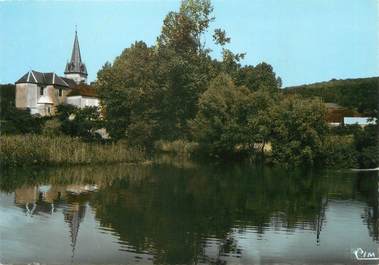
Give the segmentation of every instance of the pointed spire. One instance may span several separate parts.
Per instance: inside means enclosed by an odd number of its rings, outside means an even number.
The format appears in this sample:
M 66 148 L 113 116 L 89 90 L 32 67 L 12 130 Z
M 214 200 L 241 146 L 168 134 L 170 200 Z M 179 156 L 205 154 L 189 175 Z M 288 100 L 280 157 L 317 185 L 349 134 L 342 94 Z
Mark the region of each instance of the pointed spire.
M 86 209 L 86 205 L 81 204 L 78 202 L 71 202 L 68 206 L 64 211 L 64 220 L 68 223 L 70 232 L 72 252 L 71 260 L 71 264 L 74 264 L 73 263 L 77 241 L 79 230 L 80 224 L 82 221 L 85 215 Z
M 73 48 L 72 52 L 71 61 L 72 62 L 80 64 L 82 63 L 81 61 L 81 57 L 79 43 L 77 34 L 77 30 L 75 30 L 75 36 Z
M 75 28 L 75 36 L 74 41 L 71 58 L 70 62 L 66 63 L 65 74 L 67 74 L 74 73 L 82 75 L 86 77 L 87 75 L 87 70 L 85 64 L 82 62 L 80 50 L 76 25 Z

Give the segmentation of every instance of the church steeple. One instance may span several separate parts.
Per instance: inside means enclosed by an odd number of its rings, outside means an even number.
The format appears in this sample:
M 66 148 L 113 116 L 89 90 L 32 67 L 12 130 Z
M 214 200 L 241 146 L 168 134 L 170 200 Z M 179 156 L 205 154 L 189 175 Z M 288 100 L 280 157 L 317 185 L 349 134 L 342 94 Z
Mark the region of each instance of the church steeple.
M 71 60 L 66 65 L 65 72 L 64 72 L 66 77 L 74 80 L 78 83 L 82 82 L 86 82 L 87 75 L 87 70 L 85 65 L 82 61 L 81 56 L 79 44 L 77 32 L 77 30 L 75 30 L 75 37 L 72 51 Z

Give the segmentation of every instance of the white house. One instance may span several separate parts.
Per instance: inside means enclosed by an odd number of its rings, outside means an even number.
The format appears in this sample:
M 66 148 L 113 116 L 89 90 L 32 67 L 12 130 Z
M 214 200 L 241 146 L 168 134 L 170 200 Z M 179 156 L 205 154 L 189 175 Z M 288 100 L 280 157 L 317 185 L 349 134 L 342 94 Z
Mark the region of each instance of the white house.
M 79 84 L 81 85 L 78 85 L 71 91 L 68 94 L 66 98 L 66 103 L 69 104 L 82 108 L 89 106 L 92 106 L 99 107 L 100 103 L 99 99 L 97 97 L 95 90 L 88 85 L 84 84 Z
M 86 84 L 87 78 L 87 70 L 85 65 L 82 61 L 77 33 L 75 30 L 75 36 L 71 59 L 67 64 L 64 72 L 65 76 L 63 77 L 51 72 L 40 72 L 32 70 L 23 75 L 20 79 L 16 81 L 16 100 L 15 98 L 16 107 L 22 109 L 29 109 L 31 114 L 35 114 L 43 116 L 47 116 L 54 115 L 56 111 L 56 106 L 62 104 L 71 104 L 81 108 L 88 106 L 99 106 L 99 101 L 96 97 L 95 90 Z
M 363 127 L 370 124 L 375 124 L 376 122 L 376 118 L 364 117 L 344 117 L 344 125 L 359 125 Z

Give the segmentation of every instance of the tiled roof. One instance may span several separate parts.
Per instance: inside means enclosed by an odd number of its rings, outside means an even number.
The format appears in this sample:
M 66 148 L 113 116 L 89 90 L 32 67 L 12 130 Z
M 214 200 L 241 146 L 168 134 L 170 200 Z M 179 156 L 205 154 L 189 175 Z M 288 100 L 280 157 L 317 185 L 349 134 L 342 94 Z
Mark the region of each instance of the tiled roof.
M 60 78 L 62 79 L 68 84 L 70 88 L 75 87 L 77 85 L 75 81 L 69 78 L 63 77 Z
M 31 83 L 43 85 L 55 85 L 63 87 L 72 88 L 76 85 L 75 81 L 72 80 L 67 78 L 61 77 L 54 73 L 53 72 L 47 73 L 40 72 L 32 70 L 27 73 L 20 78 L 20 79 L 16 81 L 16 84 L 21 83 Z
M 73 88 L 67 96 L 67 97 L 74 96 L 78 96 L 93 97 L 97 97 L 97 94 L 95 89 L 89 85 L 85 84 L 82 83 Z

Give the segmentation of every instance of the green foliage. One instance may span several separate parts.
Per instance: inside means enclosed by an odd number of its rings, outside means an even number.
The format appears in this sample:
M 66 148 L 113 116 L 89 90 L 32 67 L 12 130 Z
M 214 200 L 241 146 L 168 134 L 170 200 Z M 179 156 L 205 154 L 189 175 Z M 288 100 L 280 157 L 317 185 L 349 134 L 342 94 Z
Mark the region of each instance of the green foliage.
M 51 127 L 60 125 L 60 129 L 63 133 L 67 135 L 76 137 L 80 137 L 85 140 L 91 140 L 100 139 L 100 135 L 96 134 L 96 130 L 102 128 L 102 123 L 100 119 L 100 113 L 97 107 L 86 107 L 82 109 L 71 105 L 57 105 L 57 116 L 60 122 L 59 123 L 52 121 L 44 127 L 48 126 Z M 44 128 L 44 132 L 48 133 L 48 132 L 58 128 Z
M 379 141 L 378 122 L 374 125 L 369 125 L 363 128 L 357 128 L 354 134 L 354 142 L 355 148 L 358 153 L 357 159 L 361 168 L 374 168 L 379 166 Z
M 199 103 L 199 111 L 195 119 L 192 123 L 192 127 L 196 141 L 200 144 L 200 149 L 212 156 L 218 157 L 221 156 L 230 155 L 234 153 L 234 147 L 237 143 L 231 139 L 232 135 L 229 134 L 231 127 L 236 127 L 232 120 L 236 113 L 232 113 L 232 108 L 235 107 L 238 99 L 238 92 L 229 76 L 224 75 L 220 75 L 211 82 L 209 87 L 200 98 Z
M 2 167 L 17 167 L 35 164 L 48 165 L 81 164 L 88 164 L 120 162 L 132 162 L 143 161 L 145 157 L 143 150 L 129 147 L 126 143 L 121 141 L 116 144 L 94 144 L 86 143 L 77 138 L 62 136 L 51 137 L 38 135 L 20 135 L 16 136 L 2 136 L 0 139 L 0 154 Z
M 117 57 L 113 65 L 107 64 L 99 71 L 96 85 L 100 96 L 105 107 L 105 126 L 111 137 L 115 140 L 137 135 L 145 139 L 134 139 L 136 143 L 148 142 L 152 142 L 155 135 L 155 127 L 158 122 L 156 112 L 160 111 L 160 105 L 162 102 L 161 90 L 156 83 L 155 77 L 157 69 L 155 57 L 152 49 L 142 42 L 136 42 L 131 48 L 125 49 L 121 55 Z
M 322 154 L 323 158 L 321 159 L 323 164 L 327 167 L 352 168 L 354 168 L 358 165 L 357 160 L 357 153 L 354 146 L 354 138 L 350 135 L 327 135 L 324 140 L 322 150 Z
M 277 92 L 281 85 L 281 79 L 277 78 L 273 70 L 272 66 L 264 62 L 263 62 L 255 66 L 246 66 L 241 68 L 236 76 L 235 81 L 237 85 L 243 85 L 253 91 L 261 90 L 265 90 L 271 93 Z
M 374 77 L 372 78 L 346 79 L 347 80 L 332 80 L 328 82 L 317 83 L 309 85 L 305 85 L 294 87 L 290 87 L 286 88 L 285 92 L 291 94 L 298 94 L 307 98 L 316 96 L 321 98 L 326 102 L 334 102 L 351 109 L 354 109 L 361 113 L 371 116 L 378 116 L 379 81 L 379 77 Z
M 363 135 L 354 135 L 354 144 L 348 141 L 351 137 L 330 134 L 325 121 L 325 107 L 321 100 L 307 98 L 317 96 L 326 101 L 340 102 L 363 111 L 374 112 L 373 103 L 377 98 L 377 90 L 373 90 L 376 80 L 350 82 L 347 87 L 345 82 L 333 81 L 330 86 L 298 88 L 286 91 L 284 96 L 278 93 L 283 81 L 277 77 L 271 65 L 263 62 L 255 66 L 250 65 L 240 66 L 245 54 L 233 52 L 225 47 L 231 40 L 223 29 L 216 29 L 213 36 L 214 42 L 222 48 L 222 61 L 211 58 L 209 49 L 204 46 L 201 39 L 212 21 L 212 6 L 208 0 L 188 0 L 182 2 L 179 11 L 169 13 L 164 20 L 161 33 L 157 40 L 156 46 L 149 47 L 143 42 L 137 42 L 123 51 L 112 64 L 108 63 L 99 71 L 96 86 L 104 108 L 104 124 L 113 140 L 127 139 L 130 144 L 152 148 L 155 142 L 160 141 L 156 148 L 169 145 L 162 143 L 177 143 L 172 146 L 184 146 L 174 141 L 197 141 L 202 152 L 212 157 L 232 159 L 263 154 L 266 146 L 272 146 L 270 159 L 274 162 L 289 165 L 313 165 L 317 163 L 355 165 L 357 160 L 363 166 L 363 161 L 373 157 L 374 148 L 370 148 L 364 139 L 369 138 L 368 142 L 373 143 L 372 137 Z M 365 106 L 360 98 L 356 103 L 352 96 L 358 87 L 363 87 L 367 83 L 367 88 L 360 90 L 358 94 L 363 98 L 369 98 L 369 104 Z M 84 126 L 83 133 L 74 132 L 70 135 L 82 135 L 91 131 L 89 126 Z M 302 97 L 287 95 L 292 93 L 299 93 Z M 341 144 L 332 145 L 333 140 Z
M 223 46 L 228 43 L 230 43 L 231 39 L 230 37 L 227 37 L 225 30 L 219 29 L 215 29 L 213 37 L 214 42 L 219 45 Z
M 42 131 L 41 133 L 46 136 L 53 137 L 62 135 L 61 127 L 62 125 L 60 121 L 58 119 L 54 118 L 46 121 L 42 127 Z
M 192 123 L 192 127 L 195 139 L 199 142 L 201 150 L 211 156 L 227 158 L 229 159 L 243 156 L 254 153 L 254 144 L 258 142 L 264 145 L 269 141 L 271 133 L 270 121 L 267 115 L 268 108 L 272 107 L 275 99 L 275 95 L 271 95 L 264 91 L 251 92 L 247 88 L 235 86 L 230 76 L 222 74 L 214 79 L 210 84 L 208 89 L 201 97 L 199 101 L 199 111 Z
M 303 100 L 298 97 L 288 97 L 281 100 L 272 108 L 271 121 L 273 129 L 272 134 L 272 154 L 274 162 L 296 165 L 312 165 L 322 157 L 322 149 L 323 139 L 327 133 L 327 126 L 325 120 L 325 115 L 326 111 L 323 102 L 317 99 L 307 100 Z
M 360 168 L 375 168 L 379 166 L 379 136 L 378 123 L 362 127 L 358 125 L 348 125 L 336 127 L 331 130 L 331 134 L 343 137 L 347 137 L 353 139 L 352 143 L 354 151 L 352 151 L 356 157 L 354 157 Z
M 194 120 L 200 107 L 199 99 L 208 88 L 210 80 L 223 73 L 232 75 L 233 80 L 240 76 L 240 61 L 245 55 L 241 53 L 234 53 L 223 47 L 223 61 L 213 60 L 209 55 L 209 51 L 201 42 L 202 35 L 207 31 L 210 22 L 214 20 L 211 14 L 213 9 L 209 0 L 189 0 L 182 1 L 179 11 L 169 13 L 164 20 L 161 33 L 157 40 L 157 46 L 149 47 L 144 42 L 137 42 L 127 49 L 111 64 L 107 63 L 99 72 L 96 86 L 104 107 L 105 126 L 113 140 L 127 138 L 131 144 L 144 146 L 150 148 L 156 140 L 174 141 L 178 139 L 186 139 L 191 140 L 192 135 L 190 125 L 190 121 Z M 264 87 L 269 92 L 274 90 L 270 78 L 275 77 L 272 67 L 266 64 L 258 65 L 255 73 L 246 73 L 243 78 L 247 79 L 256 74 L 260 75 L 255 82 L 253 91 L 260 90 Z M 223 46 L 231 40 L 222 29 L 217 29 L 214 36 L 216 44 Z M 244 88 L 239 88 L 241 95 L 237 96 L 242 100 L 249 92 Z M 236 118 L 236 126 L 243 123 L 239 120 L 244 118 Z M 239 111 L 246 111 L 241 107 Z
M 183 140 L 176 140 L 171 142 L 162 140 L 155 142 L 154 145 L 155 150 L 159 151 L 160 152 L 169 153 L 181 156 L 185 156 L 190 157 L 191 155 L 192 154 L 196 152 L 198 148 L 198 144 L 195 142 L 191 142 Z
M 190 54 L 200 52 L 202 48 L 201 43 L 201 35 L 205 32 L 208 27 L 210 22 L 215 19 L 209 15 L 213 12 L 213 8 L 209 0 L 183 0 L 181 4 L 179 12 L 170 12 L 164 20 L 161 34 L 158 39 L 158 46 L 161 47 L 171 48 L 175 51 L 182 54 Z
M 198 98 L 205 89 L 213 68 L 212 62 L 200 45 L 200 37 L 212 19 L 209 15 L 212 9 L 209 1 L 183 1 L 179 12 L 172 12 L 167 15 L 162 28 L 162 32 L 158 39 L 157 47 L 148 47 L 144 42 L 138 42 L 127 49 L 117 58 L 113 64 L 106 64 L 98 74 L 97 87 L 105 107 L 105 125 L 113 139 L 128 138 L 132 144 L 141 145 L 151 147 L 155 141 L 161 138 L 169 140 L 189 137 L 189 130 L 187 121 L 196 115 Z

